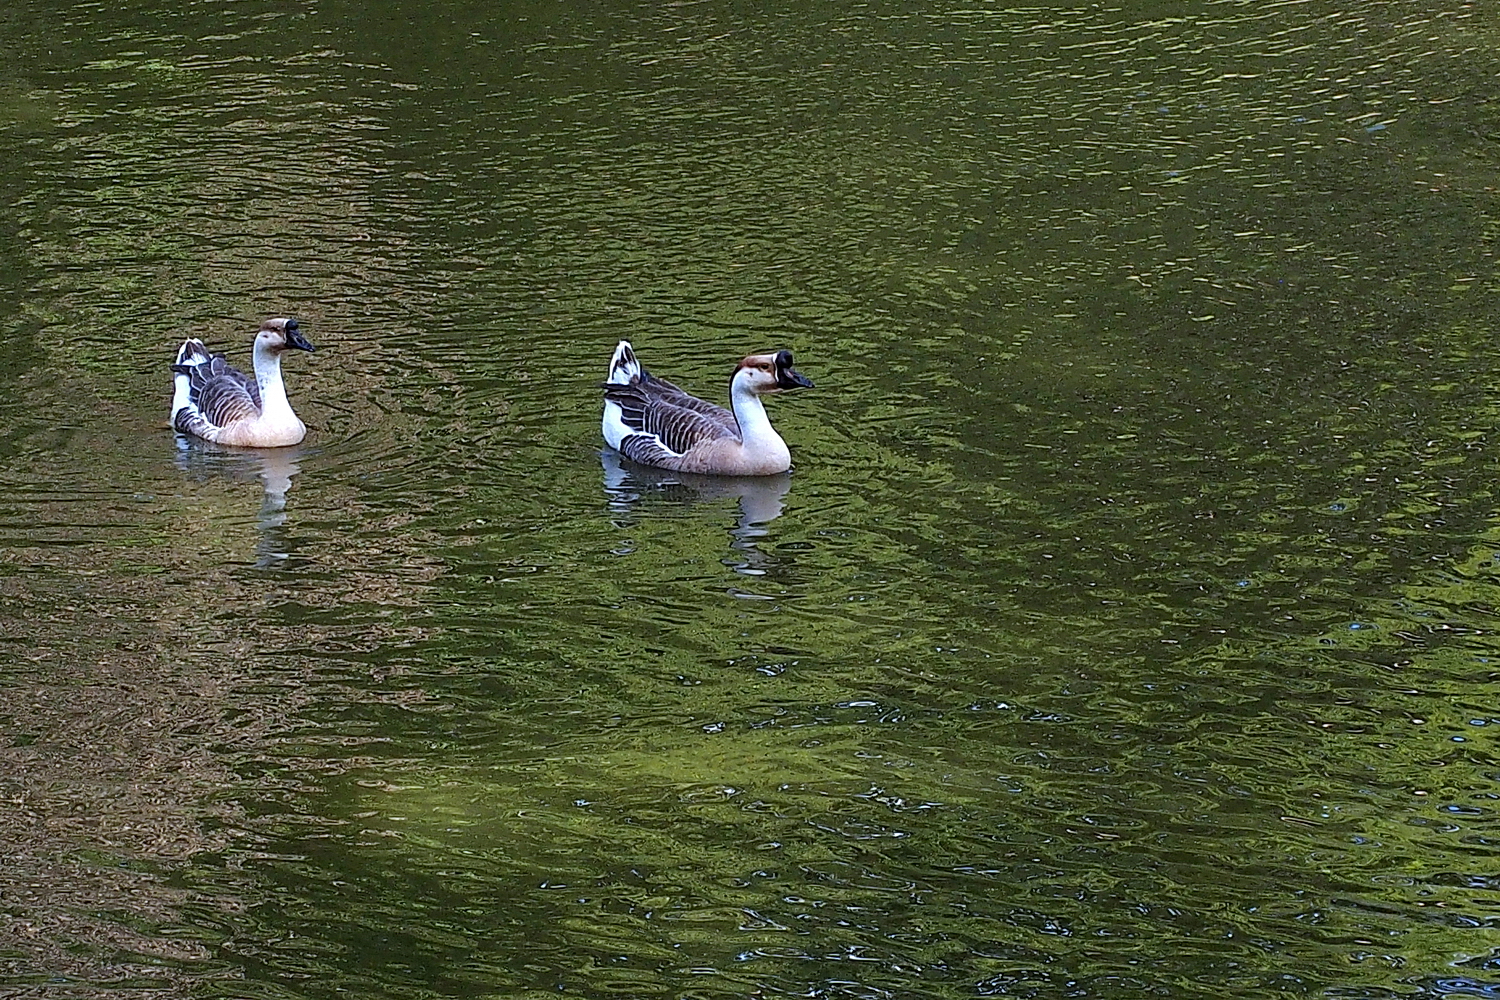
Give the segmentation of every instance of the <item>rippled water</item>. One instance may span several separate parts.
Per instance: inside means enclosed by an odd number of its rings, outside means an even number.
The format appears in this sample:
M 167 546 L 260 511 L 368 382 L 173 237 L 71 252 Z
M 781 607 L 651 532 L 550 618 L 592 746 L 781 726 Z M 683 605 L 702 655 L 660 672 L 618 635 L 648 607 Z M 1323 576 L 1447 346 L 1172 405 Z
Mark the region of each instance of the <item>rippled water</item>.
M 1497 714 L 1496 350 L 1497 18 L 1481 5 L 1249 3 L 752 10 L 713 2 L 554 11 L 527 5 L 42 4 L 0 11 L 0 291 L 8 349 L 0 389 L 0 993 L 19 996 L 329 997 L 1491 996 L 1500 993 Z M 600 452 L 597 381 L 621 336 L 656 370 L 714 399 L 742 353 L 786 346 L 819 388 L 771 403 L 797 468 L 762 482 L 653 475 Z M 288 361 L 292 397 L 313 433 L 296 449 L 240 453 L 175 439 L 165 424 L 171 351 L 190 332 L 243 363 L 259 318 L 294 313 L 320 350 Z

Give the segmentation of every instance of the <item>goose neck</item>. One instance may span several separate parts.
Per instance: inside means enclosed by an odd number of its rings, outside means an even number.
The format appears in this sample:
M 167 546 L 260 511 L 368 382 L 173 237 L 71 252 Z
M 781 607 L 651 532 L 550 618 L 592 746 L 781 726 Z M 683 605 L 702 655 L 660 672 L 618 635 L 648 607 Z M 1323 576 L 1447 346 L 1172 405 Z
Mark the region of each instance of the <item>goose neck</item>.
M 257 347 L 254 354 L 254 371 L 261 396 L 263 412 L 290 408 L 281 371 L 281 352 Z
M 731 390 L 732 408 L 738 424 L 742 442 L 748 445 L 760 441 L 780 438 L 772 428 L 761 397 L 746 381 L 737 377 L 732 381 Z

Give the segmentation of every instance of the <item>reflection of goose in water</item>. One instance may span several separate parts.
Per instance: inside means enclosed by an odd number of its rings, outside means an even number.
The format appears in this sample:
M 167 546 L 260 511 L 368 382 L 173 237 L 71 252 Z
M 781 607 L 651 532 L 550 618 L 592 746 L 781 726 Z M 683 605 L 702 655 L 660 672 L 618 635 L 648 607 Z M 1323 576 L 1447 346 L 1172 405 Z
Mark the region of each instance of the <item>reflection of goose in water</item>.
M 257 523 L 261 536 L 257 549 L 257 566 L 264 568 L 290 558 L 279 538 L 279 530 L 286 522 L 286 495 L 291 488 L 293 479 L 300 471 L 301 447 L 285 447 L 266 449 L 224 448 L 178 433 L 176 463 L 179 469 L 200 479 L 223 478 L 241 482 L 259 478 L 262 483 L 264 495 Z
M 790 474 L 750 477 L 724 477 L 671 472 L 626 462 L 611 448 L 599 452 L 610 509 L 622 514 L 630 512 L 633 506 L 648 496 L 693 503 L 731 498 L 738 499 L 741 513 L 730 533 L 733 539 L 730 546 L 745 555 L 739 558 L 724 560 L 725 564 L 744 575 L 760 576 L 783 564 L 781 559 L 760 549 L 757 540 L 767 535 L 766 525 L 782 514 L 784 497 L 791 485 Z

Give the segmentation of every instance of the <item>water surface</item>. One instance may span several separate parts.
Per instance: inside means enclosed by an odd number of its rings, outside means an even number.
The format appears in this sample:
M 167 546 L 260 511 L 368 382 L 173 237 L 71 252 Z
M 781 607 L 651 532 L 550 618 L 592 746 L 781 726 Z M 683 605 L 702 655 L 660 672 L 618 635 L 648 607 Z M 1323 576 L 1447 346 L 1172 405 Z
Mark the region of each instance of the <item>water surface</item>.
M 1497 797 L 1495 399 L 1496 19 L 1477 5 L 1222 3 L 754 10 L 714 2 L 545 12 L 530 5 L 283 5 L 205 0 L 185 7 L 20 4 L 0 15 L 0 277 L 8 358 L 0 373 L 1 880 L 0 988 L 19 996 L 450 997 L 1484 996 L 1497 992 Z M 693 481 L 633 468 L 600 450 L 597 382 L 622 336 L 650 367 L 713 399 L 741 354 L 785 346 L 819 388 L 771 403 L 797 468 L 763 482 Z M 319 352 L 288 360 L 292 397 L 313 433 L 296 449 L 237 453 L 175 438 L 165 425 L 171 351 L 189 333 L 242 362 L 261 317 L 298 315 Z

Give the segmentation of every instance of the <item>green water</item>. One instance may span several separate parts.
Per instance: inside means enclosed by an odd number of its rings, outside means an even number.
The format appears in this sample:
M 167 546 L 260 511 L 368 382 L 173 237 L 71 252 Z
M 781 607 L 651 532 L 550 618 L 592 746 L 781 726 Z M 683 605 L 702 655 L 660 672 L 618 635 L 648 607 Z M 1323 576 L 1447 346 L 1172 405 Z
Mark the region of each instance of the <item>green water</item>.
M 35 997 L 1468 997 L 1500 995 L 1500 706 L 1497 344 L 1500 18 L 1480 4 L 1234 2 L 760 9 L 716 2 L 553 9 L 526 4 L 22 3 L 0 10 L 0 775 L 0 995 Z M 598 382 L 620 337 L 656 371 L 714 400 L 743 353 L 787 347 L 818 388 L 771 402 L 797 467 L 765 482 L 680 482 L 601 454 Z M 291 397 L 313 432 L 293 450 L 235 454 L 176 439 L 166 426 L 171 353 L 190 334 L 242 364 L 260 318 L 296 314 L 319 352 L 287 360 Z

